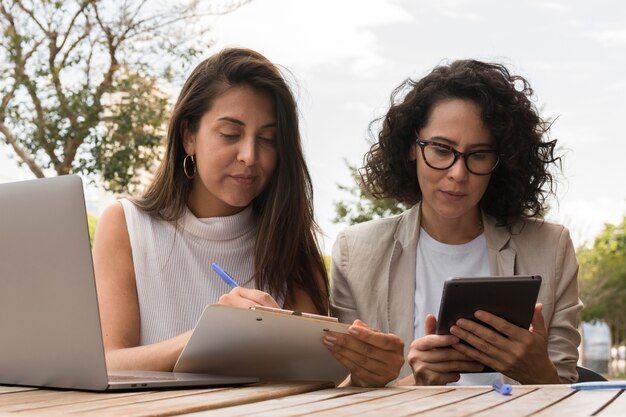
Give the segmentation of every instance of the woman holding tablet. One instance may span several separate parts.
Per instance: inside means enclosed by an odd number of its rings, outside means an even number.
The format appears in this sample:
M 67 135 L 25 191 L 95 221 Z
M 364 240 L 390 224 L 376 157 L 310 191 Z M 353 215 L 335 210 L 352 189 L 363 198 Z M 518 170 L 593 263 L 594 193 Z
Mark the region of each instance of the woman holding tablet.
M 567 228 L 540 219 L 546 208 L 545 199 L 552 192 L 553 179 L 549 169 L 560 161 L 554 154 L 555 140 L 547 141 L 549 123 L 541 119 L 531 100 L 533 92 L 525 78 L 511 74 L 504 66 L 471 60 L 462 60 L 438 67 L 419 81 L 407 80 L 393 92 L 391 107 L 384 118 L 378 140 L 366 155 L 361 175 L 364 188 L 375 197 L 396 199 L 414 206 L 401 215 L 349 227 L 339 235 L 333 249 L 333 264 L 331 272 L 331 302 L 333 311 L 343 322 L 359 317 L 373 327 L 399 335 L 405 344 L 407 363 L 402 370 L 400 383 L 426 385 L 453 383 L 488 385 L 505 379 L 527 384 L 570 382 L 576 381 L 577 346 L 581 340 L 576 327 L 576 316 L 583 306 L 577 295 L 577 261 Z M 470 320 L 458 320 L 449 335 L 435 335 L 437 315 L 444 279 L 455 276 L 497 276 L 501 275 L 539 275 L 543 278 L 530 329 L 517 327 L 487 312 L 476 312 L 476 318 L 494 328 L 488 328 Z M 350 350 L 350 343 L 339 336 L 333 347 L 337 354 Z M 486 365 L 499 373 L 480 373 Z
M 245 49 L 225 49 L 199 64 L 186 80 L 171 116 L 164 158 L 150 186 L 141 198 L 116 202 L 101 215 L 94 241 L 93 254 L 107 362 L 110 369 L 172 370 L 205 306 L 216 303 L 245 307 L 256 305 L 288 308 L 311 313 L 328 314 L 328 285 L 324 262 L 315 237 L 316 228 L 312 211 L 312 187 L 302 151 L 295 100 L 279 69 L 257 52 Z M 357 324 L 351 337 L 353 342 L 392 361 L 399 356 L 402 363 L 402 344 L 397 340 L 394 351 L 378 349 L 381 341 L 396 340 L 396 336 L 373 332 Z M 232 274 L 240 286 L 232 289 L 210 269 L 213 261 Z M 352 381 L 366 385 L 381 385 L 396 377 L 400 365 L 383 380 L 364 377 Z M 347 368 L 359 375 L 371 365 L 366 364 Z

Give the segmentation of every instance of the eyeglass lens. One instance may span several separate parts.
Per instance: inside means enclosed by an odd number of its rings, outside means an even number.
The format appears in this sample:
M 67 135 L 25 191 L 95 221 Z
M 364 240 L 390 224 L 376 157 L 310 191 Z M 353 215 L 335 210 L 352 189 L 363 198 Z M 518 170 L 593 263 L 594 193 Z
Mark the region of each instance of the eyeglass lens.
M 446 169 L 451 167 L 462 154 L 467 168 L 470 172 L 481 175 L 488 174 L 495 168 L 498 161 L 498 157 L 496 153 L 489 151 L 482 152 L 478 151 L 455 155 L 454 149 L 435 143 L 427 143 L 423 142 L 423 155 L 427 164 L 436 169 Z

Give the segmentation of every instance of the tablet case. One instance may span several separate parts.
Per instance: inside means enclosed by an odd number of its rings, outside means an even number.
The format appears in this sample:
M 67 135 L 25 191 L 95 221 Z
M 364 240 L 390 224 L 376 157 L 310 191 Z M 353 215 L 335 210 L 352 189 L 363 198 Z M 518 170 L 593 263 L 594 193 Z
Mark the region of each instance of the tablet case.
M 463 277 L 448 278 L 444 284 L 438 319 L 437 334 L 450 334 L 449 329 L 460 318 L 464 318 L 479 322 L 473 315 L 478 310 L 486 311 L 502 318 L 519 327 L 529 329 L 541 283 L 541 277 L 537 275 L 519 276 Z
M 348 324 L 289 314 L 240 308 L 221 305 L 208 305 L 199 320 L 190 339 L 181 354 L 174 368 L 175 372 L 215 373 L 234 376 L 254 376 L 265 380 L 308 380 L 331 381 L 338 385 L 349 373 L 330 353 L 324 345 L 322 340 L 325 329 L 347 334 Z
M 498 316 L 519 327 L 528 329 L 531 323 L 541 283 L 541 277 L 537 275 L 518 276 L 464 277 L 447 278 L 444 285 L 437 324 L 437 334 L 442 335 L 450 334 L 449 330 L 460 317 L 475 321 L 487 327 L 492 328 L 474 317 L 474 313 L 478 310 L 486 311 Z M 486 367 L 480 372 L 494 372 L 491 368 Z

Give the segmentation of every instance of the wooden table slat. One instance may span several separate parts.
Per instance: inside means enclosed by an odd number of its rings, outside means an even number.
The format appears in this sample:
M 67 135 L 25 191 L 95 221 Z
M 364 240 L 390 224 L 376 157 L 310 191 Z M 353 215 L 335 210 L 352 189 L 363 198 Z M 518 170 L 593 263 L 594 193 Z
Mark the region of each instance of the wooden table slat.
M 28 387 L 14 386 L 10 386 L 0 385 L 0 394 L 11 393 L 25 391 L 31 391 L 39 389 L 37 388 Z
M 487 389 L 482 389 L 475 392 L 467 393 L 460 393 L 452 387 L 423 387 L 419 389 L 409 388 L 395 388 L 404 391 L 396 396 L 390 397 L 388 396 L 357 404 L 351 405 L 338 409 L 324 411 L 320 413 L 310 413 L 316 417 L 329 416 L 339 416 L 344 417 L 353 416 L 357 416 L 361 417 L 386 415 L 395 416 L 403 416 L 408 415 L 417 411 L 430 409 L 446 403 L 482 393 L 487 391 Z
M 324 382 L 293 382 L 281 384 L 260 384 L 216 391 L 214 390 L 196 393 L 192 395 L 183 395 L 186 391 L 180 391 L 181 395 L 164 399 L 160 398 L 155 398 L 149 401 L 137 398 L 136 402 L 121 405 L 87 404 L 82 410 L 72 409 L 71 414 L 98 416 L 125 416 L 129 417 L 158 416 L 170 416 L 254 402 L 328 388 L 332 384 Z M 49 409 L 42 409 L 38 410 L 41 416 L 64 415 L 69 415 L 66 408 L 57 410 Z
M 116 393 L 101 393 L 19 387 L 0 386 L 0 417 L 21 416 L 54 417 L 78 415 L 142 417 L 146 416 L 229 417 L 255 416 L 290 417 L 301 416 L 364 417 L 381 415 L 431 417 L 461 416 L 488 417 L 591 417 L 626 417 L 626 391 L 619 390 L 574 391 L 567 385 L 514 386 L 512 396 L 497 394 L 489 387 L 396 387 L 376 389 L 353 387 L 334 389 L 331 384 L 315 382 L 260 383 L 241 387 L 168 390 Z
M 500 404 L 496 407 L 478 412 L 472 415 L 483 417 L 491 417 L 514 416 L 514 415 L 523 416 L 532 415 L 536 412 L 550 406 L 564 397 L 571 394 L 571 390 L 568 385 L 557 385 L 551 386 L 536 387 L 530 386 L 525 387 L 533 390 L 520 396 L 514 395 L 521 387 L 513 386 L 513 397 L 510 401 Z
M 346 406 L 351 408 L 363 403 L 384 398 L 393 397 L 395 401 L 399 401 L 397 395 L 404 393 L 404 390 L 400 389 L 389 388 L 385 390 L 376 390 L 372 389 L 350 395 L 327 400 L 315 403 L 301 404 L 280 410 L 274 410 L 259 414 L 255 413 L 255 417 L 287 417 L 303 415 L 315 415 L 320 412 L 325 411 L 330 411 L 335 415 L 341 415 L 341 410 Z
M 132 393 L 117 394 L 95 393 L 69 391 L 65 392 L 61 391 L 56 392 L 46 391 L 43 396 L 28 398 L 30 397 L 15 398 L 9 403 L 0 405 L 0 410 L 10 412 L 34 410 L 60 406 L 64 407 L 87 402 L 105 401 L 109 399 L 116 398 L 123 396 L 133 397 L 141 394 L 136 392 Z
M 621 390 L 611 403 L 603 409 L 602 409 L 598 415 L 600 417 L 622 417 L 626 416 L 626 391 Z
M 606 402 L 611 400 L 620 392 L 615 390 L 581 390 L 572 392 L 574 393 L 555 404 L 558 404 L 558 414 L 567 417 L 585 417 L 594 415 Z M 546 417 L 555 415 L 554 409 L 556 405 L 545 409 L 533 415 L 535 417 Z
M 26 403 L 34 404 L 43 402 L 57 398 L 66 398 L 71 399 L 70 402 L 78 398 L 98 398 L 103 395 L 100 393 L 96 393 L 76 391 L 52 390 L 35 390 L 33 391 L 20 391 L 13 393 L 4 394 L 0 395 L 0 407 L 9 407 Z
M 206 416 L 217 417 L 234 417 L 256 415 L 264 412 L 284 409 L 293 406 L 312 403 L 318 403 L 330 399 L 347 396 L 360 393 L 367 390 L 366 388 L 352 387 L 346 387 L 337 389 L 334 388 L 311 392 L 253 403 L 239 405 L 231 407 L 194 413 L 187 415 L 190 417 L 202 417 Z
M 171 390 L 123 392 L 111 393 L 106 392 L 96 393 L 76 391 L 67 391 L 72 393 L 83 394 L 82 396 L 65 395 L 64 391 L 43 391 L 49 393 L 53 393 L 44 401 L 29 401 L 24 403 L 19 407 L 15 407 L 15 411 L 20 411 L 21 415 L 26 415 L 30 413 L 33 415 L 48 415 L 53 416 L 74 413 L 84 413 L 90 410 L 124 405 L 137 404 L 189 395 L 212 393 L 223 390 L 228 388 L 222 388 L 218 389 Z
M 492 390 L 476 396 L 469 398 L 465 401 L 452 403 L 447 405 L 418 414 L 421 417 L 446 417 L 448 416 L 453 417 L 470 416 L 474 414 L 480 415 L 480 412 L 494 408 L 510 401 L 516 400 L 520 401 L 523 396 L 535 390 L 535 388 L 527 387 L 515 387 L 511 395 L 504 395 Z

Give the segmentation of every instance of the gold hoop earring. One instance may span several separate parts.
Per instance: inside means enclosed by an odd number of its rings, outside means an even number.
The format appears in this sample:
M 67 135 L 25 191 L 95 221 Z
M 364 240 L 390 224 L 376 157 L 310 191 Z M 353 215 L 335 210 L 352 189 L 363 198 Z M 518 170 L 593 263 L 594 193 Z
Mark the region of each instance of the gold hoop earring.
M 183 161 L 183 167 L 184 175 L 190 180 L 194 178 L 196 172 L 196 168 L 195 159 L 193 155 L 186 155 L 186 156 Z M 188 164 L 188 159 L 190 158 L 193 170 L 191 176 L 188 172 L 187 168 Z

